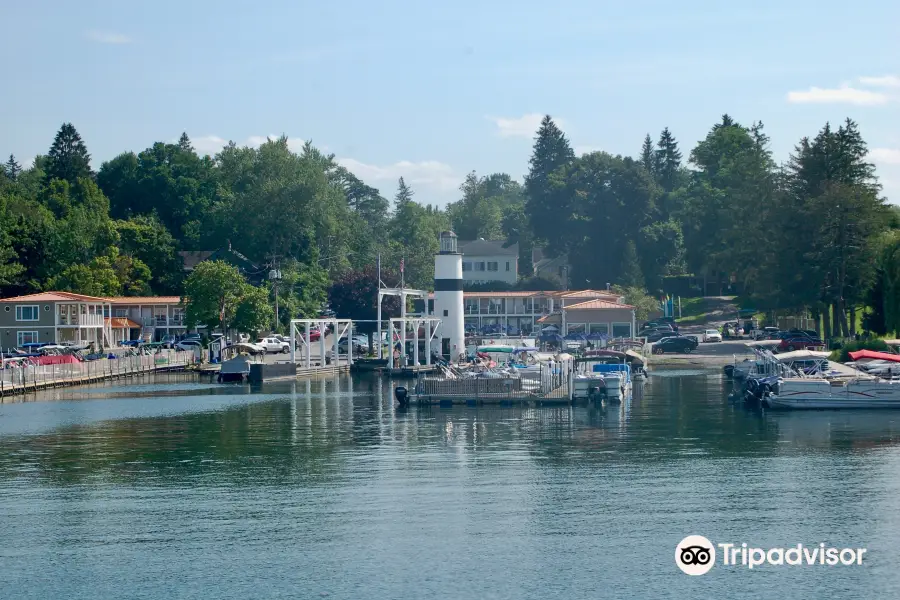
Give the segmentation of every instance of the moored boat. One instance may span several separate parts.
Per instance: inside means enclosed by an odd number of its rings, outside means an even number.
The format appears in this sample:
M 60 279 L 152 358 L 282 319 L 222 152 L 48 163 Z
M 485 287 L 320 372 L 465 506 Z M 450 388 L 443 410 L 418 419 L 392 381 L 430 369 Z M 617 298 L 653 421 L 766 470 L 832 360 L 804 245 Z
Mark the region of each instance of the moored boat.
M 786 379 L 779 381 L 774 391 L 768 393 L 764 400 L 767 406 L 776 409 L 851 409 L 900 408 L 900 382 L 884 380 L 872 377 L 857 377 L 848 379 L 820 379 L 808 378 Z

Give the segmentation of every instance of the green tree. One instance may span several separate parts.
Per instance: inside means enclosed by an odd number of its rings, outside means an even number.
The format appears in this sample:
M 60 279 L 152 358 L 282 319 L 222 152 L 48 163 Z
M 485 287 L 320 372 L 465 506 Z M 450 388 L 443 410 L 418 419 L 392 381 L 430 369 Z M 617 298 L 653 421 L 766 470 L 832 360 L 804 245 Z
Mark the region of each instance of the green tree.
M 123 255 L 135 258 L 145 263 L 153 274 L 150 284 L 154 292 L 166 295 L 179 295 L 184 276 L 183 263 L 177 252 L 177 241 L 153 213 L 149 215 L 139 215 L 127 220 L 113 222 L 119 237 L 119 250 Z
M 531 168 L 525 179 L 527 210 L 532 230 L 536 239 L 547 243 L 548 251 L 553 255 L 558 255 L 564 243 L 563 239 L 566 235 L 565 225 L 571 213 L 571 199 L 564 194 L 566 187 L 553 181 L 554 174 L 575 161 L 575 156 L 566 137 L 548 114 L 543 119 L 539 128 L 529 163 Z
M 233 320 L 230 326 L 239 331 L 248 333 L 255 337 L 268 330 L 274 317 L 274 311 L 269 301 L 267 289 L 257 288 L 245 283 L 242 287 L 237 303 Z
M 648 132 L 645 137 L 642 145 L 639 162 L 654 178 L 656 178 L 659 168 L 656 149 L 652 140 Z
M 17 162 L 13 154 L 10 154 L 9 158 L 5 164 L 3 169 L 6 175 L 10 180 L 15 181 L 19 175 L 22 171 L 21 165 Z
M 661 133 L 657 146 L 656 155 L 656 168 L 654 172 L 660 185 L 666 193 L 671 192 L 678 186 L 682 167 L 681 162 L 682 155 L 678 148 L 677 142 L 667 127 Z
M 223 332 L 227 331 L 233 319 L 239 302 L 247 285 L 244 279 L 235 267 L 223 261 L 204 261 L 197 265 L 185 281 L 183 300 L 185 307 L 186 324 L 188 328 L 193 328 L 200 324 L 221 328 Z
M 613 286 L 612 290 L 623 297 L 625 303 L 634 307 L 635 313 L 635 318 L 638 323 L 646 321 L 651 314 L 659 309 L 659 302 L 655 299 L 647 294 L 643 288 L 638 286 L 627 287 L 619 286 Z
M 122 286 L 114 265 L 109 257 L 101 256 L 93 259 L 87 264 L 73 263 L 58 275 L 49 280 L 47 287 L 53 290 L 66 291 L 94 296 L 122 296 Z
M 638 259 L 636 247 L 633 240 L 627 240 L 625 244 L 622 260 L 622 273 L 619 279 L 622 286 L 626 288 L 632 288 L 634 287 L 643 289 L 645 285 L 644 277 Z
M 46 173 L 47 180 L 60 179 L 68 182 L 73 185 L 81 178 L 92 178 L 93 174 L 90 168 L 90 156 L 85 145 L 75 127 L 70 123 L 64 123 L 56 135 L 49 152 Z

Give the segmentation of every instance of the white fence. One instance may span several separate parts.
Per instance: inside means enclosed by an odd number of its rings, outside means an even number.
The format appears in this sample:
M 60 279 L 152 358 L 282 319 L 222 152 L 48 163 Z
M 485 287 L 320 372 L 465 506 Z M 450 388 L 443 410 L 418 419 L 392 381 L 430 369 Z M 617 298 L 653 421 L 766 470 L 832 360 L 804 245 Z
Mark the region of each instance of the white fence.
M 26 387 L 36 387 L 83 383 L 103 379 L 152 372 L 173 367 L 182 367 L 195 363 L 194 352 L 186 351 L 165 350 L 156 354 L 148 355 L 124 356 L 113 359 L 104 358 L 92 361 L 65 364 L 43 365 L 9 362 L 0 371 L 0 392 L 10 392 Z

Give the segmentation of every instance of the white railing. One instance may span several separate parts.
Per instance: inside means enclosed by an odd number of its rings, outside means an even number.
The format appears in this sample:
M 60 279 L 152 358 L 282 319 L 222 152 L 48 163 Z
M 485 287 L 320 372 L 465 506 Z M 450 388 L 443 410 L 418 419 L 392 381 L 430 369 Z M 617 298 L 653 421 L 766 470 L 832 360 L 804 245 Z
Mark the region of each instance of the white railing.
M 186 351 L 165 350 L 151 355 L 123 356 L 113 359 L 104 358 L 92 361 L 65 364 L 45 365 L 31 364 L 27 362 L 20 364 L 9 362 L 0 369 L 0 393 L 6 394 L 24 387 L 84 383 L 101 379 L 135 374 L 148 373 L 171 367 L 186 366 L 194 363 L 196 359 L 193 352 Z
M 78 324 L 82 326 L 104 326 L 104 318 L 102 314 L 83 314 L 78 316 Z

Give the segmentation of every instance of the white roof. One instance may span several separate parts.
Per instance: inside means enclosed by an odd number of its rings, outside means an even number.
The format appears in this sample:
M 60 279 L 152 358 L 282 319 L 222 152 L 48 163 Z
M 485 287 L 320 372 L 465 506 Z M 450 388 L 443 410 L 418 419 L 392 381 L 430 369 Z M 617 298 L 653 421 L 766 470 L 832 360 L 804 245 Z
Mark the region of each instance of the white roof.
M 779 340 L 761 340 L 755 341 L 746 342 L 745 345 L 752 348 L 759 347 L 772 347 L 780 345 L 781 341 Z
M 793 351 L 779 354 L 775 356 L 779 361 L 801 359 L 826 358 L 830 355 L 830 352 L 803 350 Z

